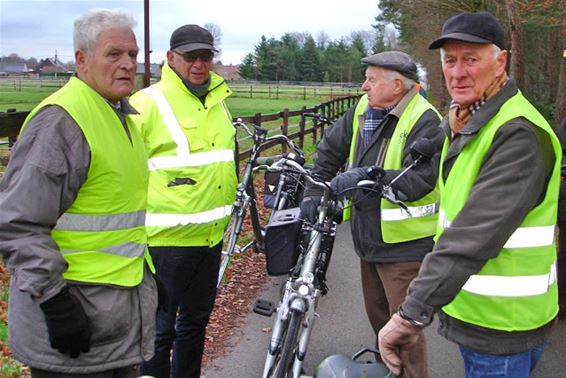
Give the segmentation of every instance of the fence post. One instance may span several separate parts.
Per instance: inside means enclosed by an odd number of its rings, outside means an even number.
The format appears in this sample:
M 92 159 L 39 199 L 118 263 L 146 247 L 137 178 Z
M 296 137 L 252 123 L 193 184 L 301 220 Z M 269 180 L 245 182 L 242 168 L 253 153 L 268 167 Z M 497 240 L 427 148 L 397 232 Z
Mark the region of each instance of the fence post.
M 304 115 L 303 115 L 306 109 L 306 105 L 301 108 L 301 114 L 299 122 L 299 147 L 302 149 L 304 147 L 305 127 L 305 119 Z
M 276 99 L 279 99 L 279 85 L 277 85 L 276 88 Z
M 253 98 L 253 87 L 254 86 L 250 85 L 250 98 Z
M 303 87 L 303 100 L 306 100 L 306 87 L 307 86 Z
M 262 120 L 261 113 L 255 113 L 254 116 L 254 124 L 258 126 L 261 126 Z
M 287 136 L 289 135 L 288 131 L 289 121 L 289 110 L 290 109 L 286 108 L 282 110 L 283 122 L 281 126 L 281 131 L 283 135 Z M 284 142 L 281 145 L 281 150 L 282 154 L 286 153 L 287 151 L 287 146 Z
M 268 86 L 268 97 L 271 98 L 271 86 Z

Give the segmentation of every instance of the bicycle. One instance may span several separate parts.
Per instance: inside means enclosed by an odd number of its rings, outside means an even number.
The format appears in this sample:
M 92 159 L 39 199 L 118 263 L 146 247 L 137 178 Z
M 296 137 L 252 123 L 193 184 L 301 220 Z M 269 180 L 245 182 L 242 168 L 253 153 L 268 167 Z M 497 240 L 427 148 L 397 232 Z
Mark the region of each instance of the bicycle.
M 250 157 L 246 164 L 242 178 L 237 188 L 236 199 L 232 207 L 229 223 L 225 231 L 217 287 L 221 284 L 224 275 L 233 255 L 242 253 L 252 248 L 259 253 L 264 252 L 264 229 L 261 225 L 260 218 L 257 206 L 255 189 L 253 183 L 253 175 L 258 169 L 258 165 L 262 165 L 260 158 L 260 151 L 264 148 L 276 142 L 285 143 L 299 162 L 301 158 L 304 163 L 304 157 L 301 149 L 290 139 L 286 136 L 280 134 L 268 137 L 268 130 L 260 126 L 253 124 L 253 133 L 250 128 L 239 118 L 233 122 L 234 127 L 241 127 L 253 141 Z M 253 230 L 253 239 L 243 246 L 237 244 L 238 238 L 248 211 L 249 211 Z M 290 190 L 285 190 L 286 198 L 292 199 L 292 194 Z M 279 197 L 283 198 L 280 193 Z
M 327 293 L 326 274 L 332 253 L 337 224 L 341 221 L 341 202 L 339 196 L 350 190 L 361 189 L 377 192 L 385 198 L 396 203 L 405 211 L 409 212 L 404 203 L 396 198 L 390 185 L 423 160 L 431 157 L 432 148 L 423 145 L 414 150 L 413 163 L 402 171 L 386 186 L 379 181 L 365 180 L 359 182 L 355 187 L 347 189 L 340 193 L 333 193 L 328 183 L 321 180 L 292 160 L 282 159 L 267 168 L 276 171 L 290 170 L 301 174 L 315 187 L 321 189 L 322 195 L 317 219 L 313 225 L 308 219 L 298 219 L 301 225 L 295 265 L 290 268 L 289 275 L 282 288 L 281 298 L 277 307 L 269 300 L 257 299 L 252 310 L 260 315 L 269 316 L 276 312 L 277 314 L 273 327 L 262 374 L 262 378 L 298 378 L 302 372 L 302 365 L 305 358 L 309 341 L 317 314 L 316 310 L 319 298 Z M 266 254 L 269 264 L 270 246 L 266 246 Z

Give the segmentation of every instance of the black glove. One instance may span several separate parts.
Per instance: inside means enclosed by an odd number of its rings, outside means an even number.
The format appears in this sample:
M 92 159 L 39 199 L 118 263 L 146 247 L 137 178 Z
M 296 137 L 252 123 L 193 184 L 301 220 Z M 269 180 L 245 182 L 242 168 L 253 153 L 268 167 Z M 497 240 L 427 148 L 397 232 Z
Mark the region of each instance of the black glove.
M 71 358 L 77 358 L 81 352 L 86 354 L 90 349 L 90 345 L 91 331 L 88 319 L 80 303 L 74 296 L 70 294 L 68 287 L 65 286 L 58 294 L 41 304 L 40 307 L 44 313 L 48 330 L 50 345 L 55 349 L 64 354 L 69 354 Z
M 318 208 L 321 202 L 321 196 L 315 195 L 310 196 L 305 196 L 300 204 L 300 216 L 302 219 L 306 219 L 311 223 L 315 223 L 317 219 L 318 215 Z
M 347 198 L 351 198 L 354 192 L 352 189 L 344 193 L 341 193 L 347 189 L 356 187 L 358 182 L 364 180 L 378 180 L 384 176 L 385 172 L 382 168 L 373 166 L 374 167 L 355 168 L 340 174 L 332 179 L 330 182 L 330 186 L 336 195 L 338 194 Z
M 153 276 L 156 283 L 158 298 L 158 305 L 157 309 L 160 310 L 160 309 L 166 313 L 168 313 L 169 309 L 169 297 L 166 289 L 164 285 L 160 279 L 159 278 L 157 274 L 153 275 Z

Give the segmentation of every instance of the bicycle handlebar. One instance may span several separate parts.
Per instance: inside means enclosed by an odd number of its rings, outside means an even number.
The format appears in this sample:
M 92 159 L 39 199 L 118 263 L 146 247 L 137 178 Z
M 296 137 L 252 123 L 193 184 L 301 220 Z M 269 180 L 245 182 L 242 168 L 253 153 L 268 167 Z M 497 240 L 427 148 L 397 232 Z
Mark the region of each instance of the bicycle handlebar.
M 320 113 L 314 113 L 308 112 L 310 113 L 303 113 L 304 118 L 305 117 L 309 117 L 314 118 L 321 123 L 330 125 L 332 122 L 324 115 Z

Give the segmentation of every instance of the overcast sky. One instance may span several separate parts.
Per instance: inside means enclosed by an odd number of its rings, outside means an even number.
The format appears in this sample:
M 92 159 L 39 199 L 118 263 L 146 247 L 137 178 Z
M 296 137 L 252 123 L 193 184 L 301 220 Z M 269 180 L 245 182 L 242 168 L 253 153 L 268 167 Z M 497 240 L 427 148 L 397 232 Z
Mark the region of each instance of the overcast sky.
M 218 24 L 222 33 L 221 47 L 223 64 L 239 64 L 247 53 L 252 53 L 255 45 L 259 43 L 261 36 L 278 39 L 286 32 L 310 32 L 314 38 L 323 30 L 333 41 L 348 36 L 354 31 L 370 30 L 378 11 L 378 0 L 351 0 L 338 2 L 326 0 L 203 0 L 199 1 L 181 0 L 150 0 L 150 34 L 151 62 L 159 63 L 164 58 L 172 31 L 181 25 L 193 23 L 201 25 L 208 23 Z M 97 0 L 0 0 L 0 56 L 15 53 L 25 58 L 34 57 L 38 59 L 55 56 L 55 49 L 60 60 L 66 62 L 74 60 L 72 41 L 72 29 L 74 20 L 86 11 L 94 7 L 120 8 L 132 12 L 139 23 L 135 31 L 141 52 L 139 61 L 143 61 L 143 4 L 144 0 Z

